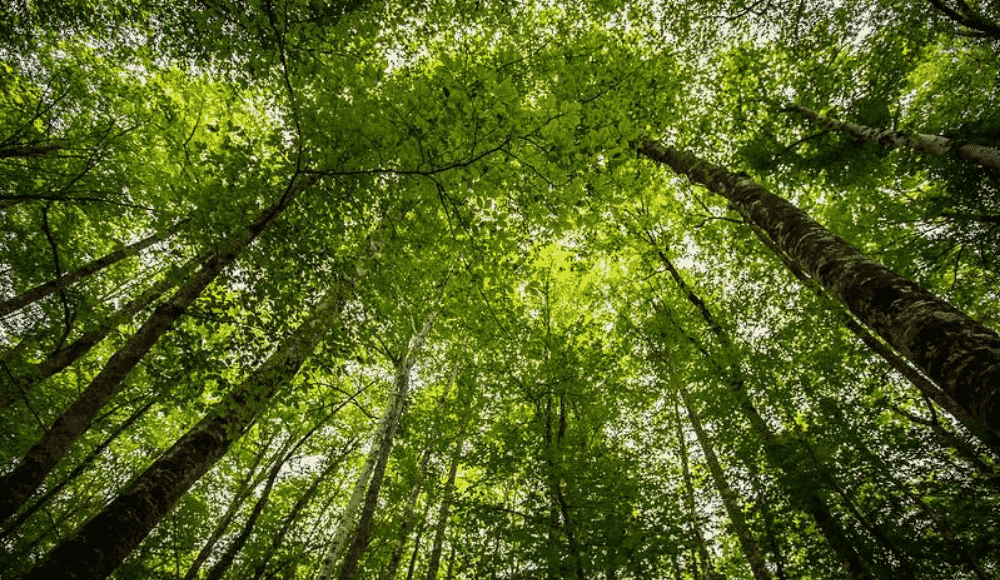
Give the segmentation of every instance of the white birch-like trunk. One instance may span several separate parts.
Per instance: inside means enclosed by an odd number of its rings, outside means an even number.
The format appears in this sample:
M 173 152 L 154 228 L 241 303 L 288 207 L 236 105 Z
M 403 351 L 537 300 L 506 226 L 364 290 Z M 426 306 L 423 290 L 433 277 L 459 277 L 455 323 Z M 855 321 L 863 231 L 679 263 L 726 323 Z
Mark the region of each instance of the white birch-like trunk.
M 831 119 L 800 105 L 792 104 L 793 109 L 812 121 L 828 128 L 850 134 L 861 140 L 878 144 L 890 148 L 906 147 L 942 156 L 953 155 L 985 167 L 1000 170 L 1000 150 L 994 148 L 971 143 L 959 144 L 952 140 L 942 136 L 921 134 L 911 134 L 891 129 L 882 129 Z

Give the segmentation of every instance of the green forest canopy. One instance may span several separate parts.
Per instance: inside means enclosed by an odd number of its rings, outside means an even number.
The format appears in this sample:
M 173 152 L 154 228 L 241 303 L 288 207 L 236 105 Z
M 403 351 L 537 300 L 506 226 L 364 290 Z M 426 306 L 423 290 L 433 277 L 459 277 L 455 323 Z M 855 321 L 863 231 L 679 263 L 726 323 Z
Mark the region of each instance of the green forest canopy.
M 17 1 L 0 11 L 0 489 L 0 578 L 105 578 L 652 579 L 999 578 L 1000 446 L 999 169 L 1000 7 L 995 0 L 521 2 L 433 0 L 412 4 L 307 0 Z M 901 131 L 897 148 L 883 132 L 867 140 L 801 114 L 801 107 L 869 131 Z M 920 150 L 918 135 L 928 136 L 946 155 Z

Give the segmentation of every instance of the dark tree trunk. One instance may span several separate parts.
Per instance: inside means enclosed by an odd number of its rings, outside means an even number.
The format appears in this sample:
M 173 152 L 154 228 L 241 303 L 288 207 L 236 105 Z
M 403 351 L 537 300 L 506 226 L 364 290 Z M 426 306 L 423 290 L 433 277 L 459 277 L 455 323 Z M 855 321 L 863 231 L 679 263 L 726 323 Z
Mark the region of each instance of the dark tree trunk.
M 310 354 L 317 340 L 331 328 L 345 301 L 346 287 L 323 298 L 309 318 L 243 383 L 213 407 L 203 419 L 183 436 L 158 460 L 136 479 L 126 491 L 58 546 L 46 561 L 26 576 L 25 580 L 76 579 L 102 579 L 110 575 L 171 509 L 180 497 L 219 460 L 253 423 L 276 391 L 293 377 Z
M 80 268 L 25 292 L 20 295 L 0 303 L 0 318 L 4 317 L 39 300 L 59 291 L 64 290 L 79 281 L 112 265 L 128 257 L 137 255 L 146 248 L 165 239 L 164 235 L 155 234 L 115 251 L 91 262 Z
M 751 180 L 704 161 L 690 153 L 647 142 L 637 148 L 641 154 L 667 166 L 723 196 L 750 222 L 760 227 L 793 261 L 840 301 L 860 320 L 927 375 L 973 417 L 995 432 L 1000 432 L 1000 335 L 968 317 L 952 306 L 865 256 L 794 206 Z
M 261 214 L 242 236 L 227 248 L 216 253 L 204 262 L 200 270 L 180 288 L 170 301 L 157 308 L 146 322 L 108 362 L 77 399 L 56 421 L 30 450 L 13 471 L 0 480 L 0 487 L 8 492 L 0 502 L 0 521 L 5 521 L 33 495 L 48 474 L 90 424 L 99 409 L 123 388 L 123 381 L 161 336 L 166 333 L 209 284 L 269 225 L 289 206 L 299 189 L 292 184 L 277 203 Z

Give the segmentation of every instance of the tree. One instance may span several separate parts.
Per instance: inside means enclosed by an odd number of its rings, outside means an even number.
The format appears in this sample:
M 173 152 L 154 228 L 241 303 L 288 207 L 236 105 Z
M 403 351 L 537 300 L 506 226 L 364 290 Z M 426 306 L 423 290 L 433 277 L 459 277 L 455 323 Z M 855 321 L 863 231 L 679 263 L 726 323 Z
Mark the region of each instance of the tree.
M 409 4 L 302 0 L 90 3 L 22 0 L 0 10 L 0 174 L 0 303 L 47 284 L 55 291 L 0 318 L 0 479 L 15 493 L 0 538 L 0 576 L 119 578 L 385 578 L 512 579 L 989 578 L 1000 570 L 995 409 L 998 347 L 996 175 L 975 164 L 868 144 L 773 105 L 827 103 L 855 126 L 898 128 L 996 147 L 999 57 L 989 39 L 953 35 L 956 19 L 925 0 L 833 2 L 521 2 L 438 0 Z M 946 7 L 969 23 L 988 24 L 990 3 Z M 130 257 L 122 247 L 162 239 Z

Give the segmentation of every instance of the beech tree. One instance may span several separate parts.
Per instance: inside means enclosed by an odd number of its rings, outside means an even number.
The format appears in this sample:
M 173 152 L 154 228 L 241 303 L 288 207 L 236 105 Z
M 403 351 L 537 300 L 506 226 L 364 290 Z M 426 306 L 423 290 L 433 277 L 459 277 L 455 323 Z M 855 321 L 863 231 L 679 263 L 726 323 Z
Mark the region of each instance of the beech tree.
M 600 579 L 992 578 L 1000 571 L 997 391 L 1000 380 L 997 175 L 992 166 L 862 142 L 840 129 L 890 128 L 950 138 L 954 151 L 997 147 L 999 56 L 990 40 L 987 4 L 917 2 L 520 2 L 436 0 L 414 4 L 288 0 L 62 3 L 23 1 L 0 17 L 0 356 L 0 578 L 164 578 Z M 843 122 L 800 113 L 841 110 Z

